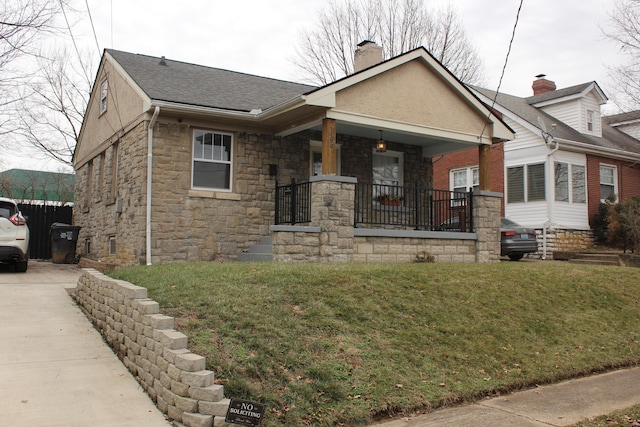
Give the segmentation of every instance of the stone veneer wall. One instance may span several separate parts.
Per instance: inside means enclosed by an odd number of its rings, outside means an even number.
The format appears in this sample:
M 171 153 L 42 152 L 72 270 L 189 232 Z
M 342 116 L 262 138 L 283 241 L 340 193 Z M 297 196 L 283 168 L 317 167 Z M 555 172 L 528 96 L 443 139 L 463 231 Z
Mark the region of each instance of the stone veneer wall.
M 547 258 L 551 259 L 554 251 L 578 251 L 587 250 L 593 247 L 594 243 L 593 231 L 589 230 L 554 229 L 552 230 L 547 230 L 546 239 Z M 544 230 L 536 229 L 539 246 L 539 253 L 535 255 L 531 254 L 528 256 L 542 256 L 544 252 Z
M 311 200 L 312 214 L 310 226 L 272 226 L 273 261 L 284 262 L 407 262 L 432 260 L 436 262 L 473 262 L 486 263 L 499 261 L 500 255 L 499 231 L 501 194 L 484 192 L 474 195 L 474 233 L 456 233 L 377 229 L 357 229 L 353 227 L 354 220 L 355 177 L 312 177 L 312 193 Z
M 163 413 L 172 419 L 188 427 L 210 427 L 223 425 L 229 402 L 223 395 L 223 386 L 214 384 L 214 373 L 206 370 L 204 357 L 191 353 L 187 348 L 188 337 L 174 329 L 174 318 L 159 314 L 159 303 L 147 298 L 147 289 L 124 281 L 112 279 L 95 270 L 85 268 L 80 276 L 75 293 L 75 299 L 98 330 Z

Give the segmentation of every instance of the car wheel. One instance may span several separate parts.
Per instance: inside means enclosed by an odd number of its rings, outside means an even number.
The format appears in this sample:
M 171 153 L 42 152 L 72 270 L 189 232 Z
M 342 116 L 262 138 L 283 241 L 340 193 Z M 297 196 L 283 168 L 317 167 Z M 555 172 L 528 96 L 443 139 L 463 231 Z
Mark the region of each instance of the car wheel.
M 524 255 L 523 253 L 512 253 L 514 254 L 509 254 L 508 257 L 509 257 L 511 261 L 518 261 L 522 259 Z
M 27 271 L 28 266 L 28 262 L 26 259 L 25 261 L 17 262 L 15 265 L 15 272 L 20 272 L 22 273 Z

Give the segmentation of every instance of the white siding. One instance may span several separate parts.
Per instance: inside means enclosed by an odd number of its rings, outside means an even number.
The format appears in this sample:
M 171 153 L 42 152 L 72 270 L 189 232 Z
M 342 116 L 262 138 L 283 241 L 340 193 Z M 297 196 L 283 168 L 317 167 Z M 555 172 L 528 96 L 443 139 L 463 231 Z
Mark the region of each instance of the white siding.
M 583 203 L 557 202 L 554 195 L 553 205 L 550 214 L 550 219 L 555 228 L 589 230 L 588 215 L 588 202 Z M 559 150 L 551 156 L 550 160 L 553 165 L 556 161 L 574 165 L 584 166 L 586 171 L 586 154 L 568 152 Z M 552 177 L 551 185 L 555 184 Z
M 640 123 L 631 123 L 633 124 L 615 126 L 617 129 L 637 139 L 640 139 Z
M 509 118 L 504 117 L 505 122 L 515 131 L 515 138 L 511 141 L 507 141 L 504 145 L 504 149 L 505 153 L 508 152 L 520 150 L 542 145 L 544 144 L 541 136 L 535 134 L 520 124 Z
M 600 106 L 598 100 L 591 91 L 586 97 L 581 100 L 581 117 L 581 126 L 577 130 L 583 133 L 593 135 L 600 137 L 602 136 L 602 130 Z M 587 120 L 587 111 L 594 111 L 594 126 L 593 131 L 588 131 Z
M 542 107 L 541 109 L 548 114 L 556 118 L 560 121 L 570 126 L 578 131 L 582 132 L 582 128 L 581 111 L 582 107 L 578 99 Z M 586 129 L 586 123 L 584 128 Z

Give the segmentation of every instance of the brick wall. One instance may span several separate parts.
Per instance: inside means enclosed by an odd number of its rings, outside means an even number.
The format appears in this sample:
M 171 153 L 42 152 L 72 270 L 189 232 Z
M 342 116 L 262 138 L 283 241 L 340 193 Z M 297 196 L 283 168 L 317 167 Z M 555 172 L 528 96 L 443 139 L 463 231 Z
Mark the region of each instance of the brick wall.
M 446 190 L 450 190 L 450 171 L 454 169 L 477 166 L 479 165 L 479 150 L 476 148 L 449 154 L 440 157 L 433 158 L 433 188 L 437 189 Z M 490 156 L 491 159 L 490 164 L 491 171 L 490 176 L 490 186 L 489 191 L 504 194 L 504 143 L 499 143 L 491 145 Z M 501 203 L 501 216 L 504 216 L 504 199 Z
M 589 155 L 587 155 L 587 177 L 588 199 L 588 216 L 590 225 L 593 227 L 593 217 L 598 211 L 600 203 L 600 177 L 599 168 L 601 164 L 616 166 L 618 182 L 618 200 L 621 201 L 640 195 L 640 165 L 633 163 L 612 159 Z
M 123 281 L 111 279 L 95 270 L 86 269 L 81 272 L 74 298 L 97 329 L 156 404 L 159 409 L 170 418 L 189 427 L 207 427 L 223 425 L 229 402 L 223 395 L 223 386 L 214 384 L 214 373 L 206 369 L 204 357 L 191 353 L 187 348 L 188 337 L 174 329 L 174 318 L 159 314 L 159 303 L 147 298 L 147 290 Z

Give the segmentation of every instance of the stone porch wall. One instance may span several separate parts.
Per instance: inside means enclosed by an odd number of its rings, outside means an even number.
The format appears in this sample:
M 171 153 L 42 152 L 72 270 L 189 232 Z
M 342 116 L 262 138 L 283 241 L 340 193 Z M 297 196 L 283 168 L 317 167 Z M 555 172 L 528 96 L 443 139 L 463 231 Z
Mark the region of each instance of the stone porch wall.
M 112 279 L 95 270 L 85 268 L 80 276 L 75 293 L 75 299 L 97 329 L 156 404 L 159 409 L 170 418 L 188 427 L 206 427 L 228 425 L 223 421 L 230 401 L 223 396 L 223 386 L 214 384 L 214 373 L 206 370 L 204 357 L 191 353 L 187 348 L 188 336 L 174 330 L 174 318 L 159 314 L 159 303 L 147 298 L 147 289 L 124 281 Z
M 273 259 L 278 262 L 422 262 L 426 261 L 441 262 L 498 262 L 500 258 L 500 213 L 501 194 L 484 192 L 474 193 L 474 233 L 461 233 L 376 229 L 354 229 L 355 178 L 325 176 L 312 178 L 311 215 L 311 226 L 271 226 Z

